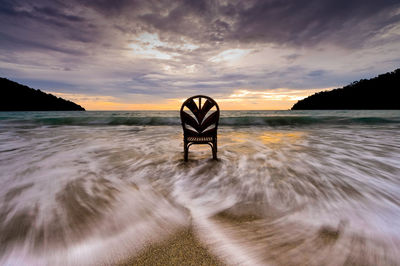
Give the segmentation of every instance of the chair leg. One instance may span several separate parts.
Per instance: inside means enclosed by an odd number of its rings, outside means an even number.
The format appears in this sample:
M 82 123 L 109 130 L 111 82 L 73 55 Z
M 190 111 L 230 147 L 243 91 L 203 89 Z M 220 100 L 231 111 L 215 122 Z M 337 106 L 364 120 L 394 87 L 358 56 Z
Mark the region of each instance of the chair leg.
M 187 162 L 188 160 L 188 146 L 186 142 L 184 142 L 184 161 Z
M 217 147 L 215 142 L 214 141 L 212 148 L 213 158 L 214 160 L 218 160 L 217 157 Z

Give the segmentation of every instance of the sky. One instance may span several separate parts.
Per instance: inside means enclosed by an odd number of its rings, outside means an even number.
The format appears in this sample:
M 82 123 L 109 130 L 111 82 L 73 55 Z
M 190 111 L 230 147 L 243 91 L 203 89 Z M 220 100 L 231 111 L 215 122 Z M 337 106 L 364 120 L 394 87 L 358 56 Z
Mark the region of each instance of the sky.
M 54 0 L 0 0 L 0 76 L 39 89 L 76 102 L 89 110 L 178 110 L 183 100 L 193 95 L 202 94 L 215 98 L 222 109 L 284 110 L 289 108 L 300 99 L 319 91 L 341 87 L 362 78 L 371 78 L 379 74 L 395 70 L 400 67 L 400 1 L 394 0 L 223 0 L 208 1 L 194 0 L 141 1 L 135 0 L 106 1 L 74 0 L 62 1 Z

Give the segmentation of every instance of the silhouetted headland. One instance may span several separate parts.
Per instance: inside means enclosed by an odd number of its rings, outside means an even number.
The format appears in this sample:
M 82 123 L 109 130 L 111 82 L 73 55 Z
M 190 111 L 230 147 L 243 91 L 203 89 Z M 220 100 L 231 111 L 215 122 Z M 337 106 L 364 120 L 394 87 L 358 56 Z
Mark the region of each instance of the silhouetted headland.
M 372 110 L 379 110 L 400 109 L 400 102 L 398 96 L 400 93 L 400 69 L 395 70 L 395 71 L 382 74 L 377 77 L 368 80 L 364 79 L 352 83 L 342 88 L 335 89 L 330 91 L 325 91 L 316 93 L 294 104 L 291 110 L 337 110 L 341 109 Z
M 85 111 L 85 109 L 79 105 L 72 102 L 41 91 L 37 90 L 31 88 L 9 80 L 5 78 L 0 78 L 0 111 Z

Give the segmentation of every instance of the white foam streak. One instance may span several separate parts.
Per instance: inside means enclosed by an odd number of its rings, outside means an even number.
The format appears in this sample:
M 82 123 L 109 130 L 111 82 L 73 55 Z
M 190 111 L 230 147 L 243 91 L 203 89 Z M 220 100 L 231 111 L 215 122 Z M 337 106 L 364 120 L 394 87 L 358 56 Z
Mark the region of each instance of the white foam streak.
M 400 223 L 400 179 L 400 137 L 397 127 L 356 125 L 343 127 L 332 126 L 299 128 L 239 127 L 222 126 L 219 131 L 218 161 L 212 161 L 209 147 L 191 146 L 188 163 L 184 163 L 181 129 L 175 126 L 29 126 L 8 126 L 0 129 L 0 265 L 84 265 L 113 264 L 135 255 L 148 244 L 167 238 L 182 228 L 193 226 L 195 236 L 214 254 L 228 264 L 237 265 L 335 264 L 352 262 L 389 264 L 393 261 L 399 261 Z M 336 254 L 344 254 L 341 260 L 335 259 Z
M 191 212 L 193 219 L 193 226 L 200 238 L 210 250 L 228 265 L 255 265 L 253 266 L 262 265 L 270 265 L 257 259 L 257 257 L 252 253 L 252 249 L 248 247 L 245 243 L 239 243 L 234 239 L 228 237 L 228 234 L 224 233 L 224 229 L 220 226 L 213 222 L 205 216 L 200 214 L 196 214 L 196 212 Z

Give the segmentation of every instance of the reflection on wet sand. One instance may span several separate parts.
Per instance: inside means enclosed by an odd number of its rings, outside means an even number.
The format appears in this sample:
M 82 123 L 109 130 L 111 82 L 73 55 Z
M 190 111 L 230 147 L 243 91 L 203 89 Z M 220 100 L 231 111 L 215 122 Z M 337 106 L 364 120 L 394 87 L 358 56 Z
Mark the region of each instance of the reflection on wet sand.
M 237 130 L 239 131 L 228 131 L 221 135 L 219 139 L 230 144 L 237 143 L 243 143 L 247 141 L 255 140 L 259 139 L 264 144 L 275 144 L 294 143 L 300 140 L 307 134 L 303 131 L 294 131 L 282 130 L 278 131 L 276 130 L 260 131 L 256 132 L 252 131 L 247 132 Z
M 303 138 L 304 138 L 306 133 L 304 132 L 299 131 L 295 131 L 285 132 L 286 131 L 279 132 L 271 131 L 271 132 L 260 134 L 259 138 L 261 139 L 262 143 L 267 145 L 276 144 L 289 143 L 293 144 L 299 141 Z

